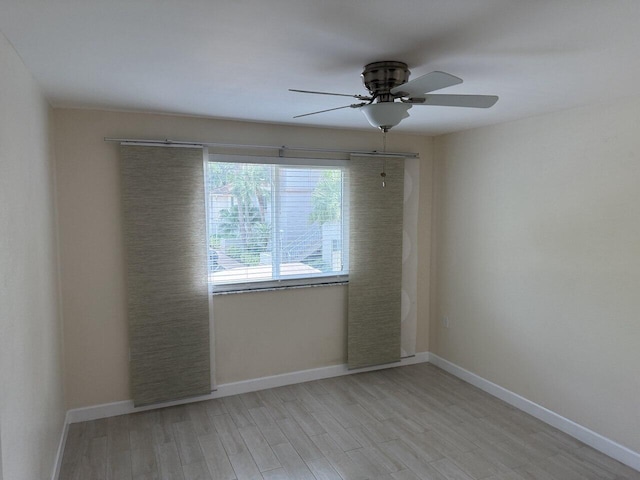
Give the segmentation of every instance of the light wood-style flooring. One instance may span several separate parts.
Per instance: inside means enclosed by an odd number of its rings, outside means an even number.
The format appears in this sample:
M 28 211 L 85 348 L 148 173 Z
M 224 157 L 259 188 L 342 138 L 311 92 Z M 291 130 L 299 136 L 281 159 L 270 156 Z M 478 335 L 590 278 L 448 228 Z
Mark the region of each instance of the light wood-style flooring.
M 235 479 L 402 480 L 432 479 L 437 480 L 517 480 L 640 479 L 639 473 L 429 364 L 419 364 L 316 381 L 202 402 L 69 425 L 60 480 L 116 479 L 121 480 L 231 480 Z

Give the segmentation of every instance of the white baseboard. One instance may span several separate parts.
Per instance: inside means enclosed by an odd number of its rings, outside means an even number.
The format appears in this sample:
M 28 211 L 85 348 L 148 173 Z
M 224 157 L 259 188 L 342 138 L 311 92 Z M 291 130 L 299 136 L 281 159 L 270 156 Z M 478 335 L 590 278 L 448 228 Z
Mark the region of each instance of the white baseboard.
M 623 463 L 636 470 L 640 471 L 640 453 L 634 451 L 585 427 L 492 382 L 481 377 L 451 362 L 432 353 L 428 353 L 429 362 L 465 381 L 546 423 L 556 428 L 601 452 Z
M 137 412 L 171 406 L 218 398 L 304 382 L 340 376 L 348 374 L 377 370 L 420 363 L 429 361 L 429 352 L 422 352 L 410 357 L 403 358 L 400 362 L 353 370 L 349 370 L 346 364 L 337 365 L 293 372 L 218 385 L 216 390 L 210 394 L 202 396 L 136 408 L 132 400 L 128 400 L 80 408 L 72 409 L 67 412 L 67 423 L 75 423 Z

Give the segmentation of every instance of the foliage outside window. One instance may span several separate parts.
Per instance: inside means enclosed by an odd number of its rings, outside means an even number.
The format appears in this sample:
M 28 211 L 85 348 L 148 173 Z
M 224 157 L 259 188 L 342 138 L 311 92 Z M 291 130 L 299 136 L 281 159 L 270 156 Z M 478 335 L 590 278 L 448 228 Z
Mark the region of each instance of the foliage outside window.
M 209 276 L 214 292 L 338 281 L 344 280 L 348 272 L 345 212 L 345 169 L 336 167 L 219 162 L 211 161 L 207 165 L 207 211 L 209 238 Z

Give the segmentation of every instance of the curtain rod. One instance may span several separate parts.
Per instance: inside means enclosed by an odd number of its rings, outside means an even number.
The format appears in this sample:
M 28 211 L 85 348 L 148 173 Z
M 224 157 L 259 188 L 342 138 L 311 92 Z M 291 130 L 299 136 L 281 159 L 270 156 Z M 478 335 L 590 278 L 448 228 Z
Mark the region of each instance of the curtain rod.
M 411 152 L 388 152 L 347 150 L 335 149 L 323 149 L 287 146 L 236 144 L 209 142 L 183 141 L 176 141 L 168 139 L 162 140 L 129 139 L 104 137 L 104 142 L 112 142 L 130 145 L 137 145 L 167 147 L 197 147 L 245 148 L 264 149 L 272 149 L 282 151 L 313 152 L 320 153 L 334 153 L 351 154 L 365 156 L 383 156 L 392 157 L 419 158 L 419 154 Z

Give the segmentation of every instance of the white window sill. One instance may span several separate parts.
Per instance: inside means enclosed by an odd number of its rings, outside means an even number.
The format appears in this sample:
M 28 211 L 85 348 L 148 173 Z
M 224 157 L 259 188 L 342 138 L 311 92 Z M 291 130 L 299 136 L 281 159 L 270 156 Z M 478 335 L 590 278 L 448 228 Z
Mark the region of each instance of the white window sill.
M 215 290 L 211 292 L 212 296 L 236 294 L 262 292 L 266 292 L 282 290 L 308 288 L 338 286 L 348 285 L 348 279 L 323 283 L 298 284 L 280 285 L 275 285 L 271 284 L 267 286 L 261 287 L 254 286 L 246 288 L 240 288 L 233 290 Z

